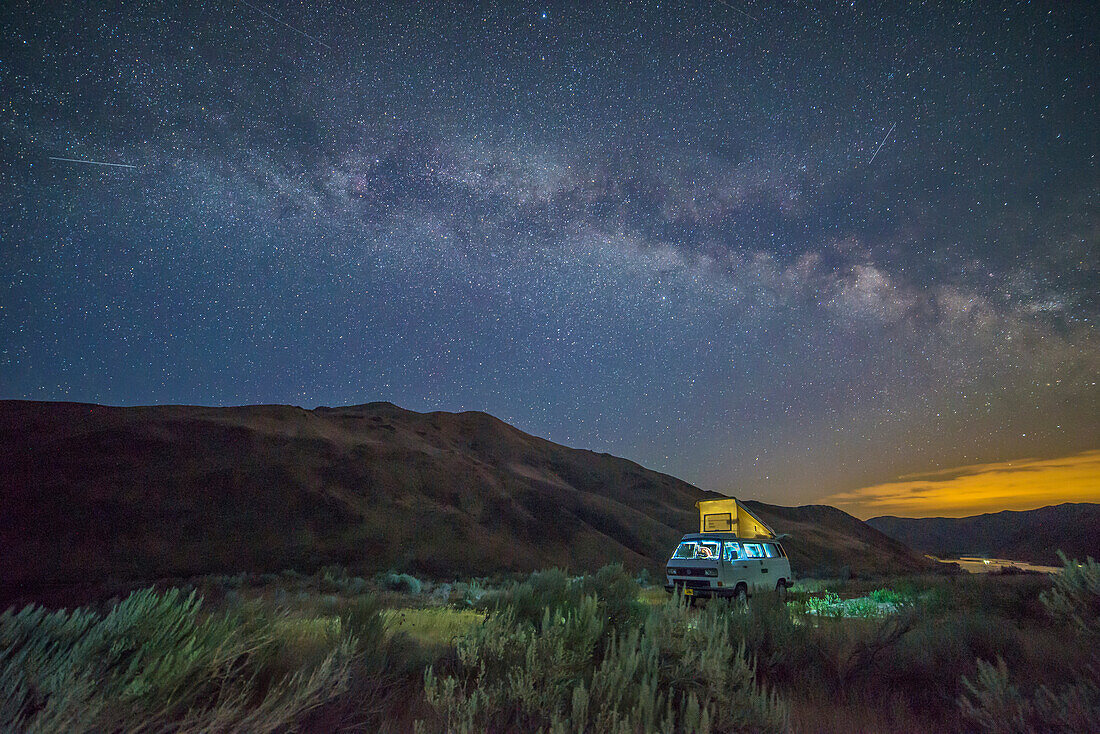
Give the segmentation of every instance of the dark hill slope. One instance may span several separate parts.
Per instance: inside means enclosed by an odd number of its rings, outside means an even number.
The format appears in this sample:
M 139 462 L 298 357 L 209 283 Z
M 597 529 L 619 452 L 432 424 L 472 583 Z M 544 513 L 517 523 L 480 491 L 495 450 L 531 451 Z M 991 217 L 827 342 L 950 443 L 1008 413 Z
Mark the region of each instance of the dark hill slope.
M 1074 558 L 1100 557 L 1100 503 L 1066 503 L 1027 511 L 1008 511 L 961 518 L 905 518 L 886 516 L 870 519 L 866 523 L 907 545 L 938 556 L 951 557 L 974 555 L 1009 559 L 1044 565 L 1061 565 L 1056 552 L 1059 548 Z
M 684 482 L 613 456 L 565 447 L 528 435 L 484 413 L 414 413 L 387 403 L 311 410 L 285 406 L 214 408 L 183 406 L 119 408 L 80 404 L 5 401 L 0 406 L 0 582 L 29 588 L 102 579 L 141 579 L 239 571 L 309 570 L 335 562 L 364 573 L 393 567 L 439 576 L 477 575 L 558 566 L 581 570 L 619 560 L 632 568 L 660 566 L 682 533 L 696 529 L 695 502 L 708 494 Z M 818 558 L 860 569 L 863 558 L 844 560 L 854 546 L 832 518 L 834 530 L 789 541 L 797 567 L 803 558 L 814 568 Z M 832 508 L 807 508 L 800 529 L 813 527 L 812 515 L 825 511 L 861 523 Z M 911 555 L 892 570 L 913 568 Z
M 846 569 L 853 575 L 868 576 L 928 570 L 931 565 L 928 560 L 904 545 L 845 512 L 832 506 L 812 505 L 793 507 L 776 506 L 754 501 L 744 501 L 745 505 L 777 533 L 790 535 L 781 540 L 792 562 L 792 566 L 798 573 L 828 576 L 840 574 Z

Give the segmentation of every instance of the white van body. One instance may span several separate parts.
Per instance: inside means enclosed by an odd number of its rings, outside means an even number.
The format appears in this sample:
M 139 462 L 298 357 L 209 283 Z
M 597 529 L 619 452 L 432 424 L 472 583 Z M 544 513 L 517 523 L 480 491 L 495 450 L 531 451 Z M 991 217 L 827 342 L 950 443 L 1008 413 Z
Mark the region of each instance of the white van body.
M 783 592 L 793 584 L 790 563 L 781 544 L 775 538 L 737 538 L 728 533 L 698 533 L 685 535 L 666 565 L 666 592 L 682 591 L 685 596 L 704 597 L 746 597 L 759 590 L 777 590 Z

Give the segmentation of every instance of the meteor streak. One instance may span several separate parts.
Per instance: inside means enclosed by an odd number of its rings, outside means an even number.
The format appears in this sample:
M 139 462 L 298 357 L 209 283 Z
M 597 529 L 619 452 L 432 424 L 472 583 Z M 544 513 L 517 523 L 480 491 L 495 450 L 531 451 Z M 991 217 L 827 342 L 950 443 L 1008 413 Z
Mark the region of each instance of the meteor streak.
M 331 50 L 331 46 L 308 34 L 303 31 L 288 24 L 284 21 L 259 7 L 250 3 L 245 0 L 241 0 L 242 4 L 246 5 L 261 14 L 283 25 L 289 29 L 305 37 L 313 42 Z
M 747 17 L 751 20 L 755 21 L 756 19 L 744 10 L 731 4 L 725 0 L 716 0 L 721 4 Z
M 48 160 L 80 163 L 95 165 L 133 169 L 138 167 L 134 165 L 113 163 L 81 159 L 77 159 L 57 157 L 48 157 Z
M 886 135 L 883 140 L 877 148 L 869 162 L 869 166 L 873 161 L 874 159 L 885 144 L 890 135 L 893 131 L 896 126 L 896 123 L 894 123 Z

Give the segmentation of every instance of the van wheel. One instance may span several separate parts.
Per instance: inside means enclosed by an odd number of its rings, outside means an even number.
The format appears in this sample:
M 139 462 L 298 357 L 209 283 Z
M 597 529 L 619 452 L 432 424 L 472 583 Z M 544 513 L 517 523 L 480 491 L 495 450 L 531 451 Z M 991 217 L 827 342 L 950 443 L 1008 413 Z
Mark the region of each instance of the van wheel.
M 733 596 L 731 602 L 734 607 L 738 609 L 743 609 L 747 607 L 748 596 L 747 593 L 747 588 L 744 584 L 740 584 L 736 588 Z
M 788 589 L 785 579 L 780 579 L 777 584 L 776 589 L 778 597 L 781 602 L 785 602 L 787 598 Z

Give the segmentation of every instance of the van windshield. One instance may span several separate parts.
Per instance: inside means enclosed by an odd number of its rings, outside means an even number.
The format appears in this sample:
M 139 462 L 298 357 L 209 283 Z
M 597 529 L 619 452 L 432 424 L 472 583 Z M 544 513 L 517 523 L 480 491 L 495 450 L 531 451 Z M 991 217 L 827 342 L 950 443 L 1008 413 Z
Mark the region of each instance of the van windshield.
M 717 559 L 719 555 L 719 550 L 720 542 L 716 541 L 683 541 L 678 547 L 672 557 L 675 559 Z

